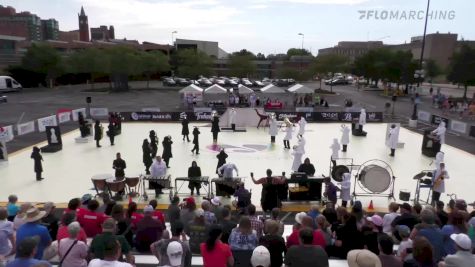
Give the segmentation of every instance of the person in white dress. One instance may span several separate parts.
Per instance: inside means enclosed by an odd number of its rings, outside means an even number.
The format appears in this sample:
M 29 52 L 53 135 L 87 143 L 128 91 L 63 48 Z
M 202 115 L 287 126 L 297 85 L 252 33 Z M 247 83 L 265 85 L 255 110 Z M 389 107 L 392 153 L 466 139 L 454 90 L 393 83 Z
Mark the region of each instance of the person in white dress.
M 364 108 L 362 108 L 360 112 L 358 123 L 359 125 L 359 130 L 362 131 L 363 131 L 363 127 L 366 123 L 366 112 Z
M 278 130 L 277 121 L 275 117 L 275 114 L 271 114 L 270 116 L 269 114 L 269 134 L 271 137 L 271 144 L 273 144 L 275 143 L 275 139 L 278 133 Z
M 341 141 L 340 139 L 342 146 L 342 152 L 347 152 L 347 147 L 350 141 L 349 136 L 350 132 L 350 128 L 348 127 L 344 124 L 342 124 L 341 129 L 342 136 L 341 137 Z
M 339 143 L 337 138 L 335 138 L 333 139 L 333 143 L 330 147 L 332 150 L 331 160 L 333 164 L 333 167 L 337 166 L 336 165 L 336 159 L 340 158 L 339 157 L 340 144 Z
M 433 132 L 432 130 L 432 134 L 436 135 L 439 140 L 441 146 L 446 143 L 445 142 L 446 126 L 445 122 L 441 121 L 438 127 Z M 439 149 L 440 151 L 440 148 Z
M 348 201 L 352 200 L 351 199 L 351 174 L 349 173 L 343 173 L 342 177 L 341 188 L 340 196 L 342 200 L 342 206 L 346 208 L 347 206 Z
M 294 150 L 292 154 L 294 157 L 293 163 L 291 168 L 293 172 L 297 172 L 298 170 L 298 169 L 302 163 L 302 157 L 304 153 L 302 150 L 301 143 L 300 144 L 293 147 Z
M 398 141 L 398 129 L 395 124 L 392 124 L 390 129 L 389 131 L 389 135 L 387 140 L 386 145 L 390 148 L 391 152 L 389 156 L 394 157 L 395 155 L 395 151 L 397 147 Z
M 298 134 L 297 137 L 298 141 L 298 145 L 300 148 L 300 149 L 303 153 L 304 155 L 306 152 L 305 150 L 306 140 L 303 135 Z
M 292 139 L 293 125 L 287 117 L 286 119 L 285 117 L 284 122 L 286 125 L 286 130 L 285 128 L 286 135 L 285 135 L 283 140 L 284 144 L 284 148 L 288 149 L 292 148 L 290 146 L 290 140 Z
M 233 107 L 230 111 L 229 116 L 229 123 L 233 131 L 237 130 L 236 129 L 236 120 L 237 112 Z
M 305 132 L 306 125 L 307 123 L 306 119 L 302 116 L 299 121 L 298 123 L 299 125 L 299 130 L 298 134 L 301 135 L 303 135 Z

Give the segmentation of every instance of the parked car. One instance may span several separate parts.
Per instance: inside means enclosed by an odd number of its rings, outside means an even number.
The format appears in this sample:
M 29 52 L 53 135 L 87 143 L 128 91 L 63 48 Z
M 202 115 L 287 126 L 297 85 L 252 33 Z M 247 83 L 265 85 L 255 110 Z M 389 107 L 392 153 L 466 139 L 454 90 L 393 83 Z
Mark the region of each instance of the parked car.
M 8 96 L 3 95 L 5 96 L 0 96 L 0 103 L 7 103 L 8 102 L 7 97 Z
M 177 85 L 182 86 L 186 86 L 192 84 L 192 83 L 189 79 L 185 78 L 177 78 L 176 80 L 175 78 L 175 83 L 176 81 Z
M 293 79 L 279 79 L 274 82 L 275 85 L 281 87 L 285 87 L 291 85 L 295 83 L 295 80 Z
M 164 78 L 163 80 L 163 84 L 166 86 L 176 86 L 177 84 L 174 79 L 170 78 Z
M 16 81 L 16 80 L 9 76 L 0 76 L 0 91 L 7 92 L 12 92 L 17 91 L 17 92 L 22 90 L 22 85 Z
M 272 80 L 268 78 L 263 78 L 261 82 L 262 82 L 264 86 L 268 85 L 272 83 Z
M 205 78 L 200 78 L 198 81 L 199 85 L 206 87 L 208 87 L 212 85 L 213 84 L 209 79 Z
M 248 87 L 253 86 L 253 84 L 249 79 L 245 78 L 241 79 L 241 84 Z
M 218 78 L 214 80 L 214 83 L 219 85 L 221 86 L 225 86 L 226 83 L 224 79 L 222 79 Z
M 253 81 L 253 86 L 260 87 L 264 87 L 265 86 L 264 83 L 258 80 L 254 80 L 256 81 Z
M 348 83 L 348 81 L 344 78 L 338 78 L 334 79 L 328 82 L 326 80 L 325 84 L 328 85 L 347 85 Z
M 225 85 L 231 86 L 233 87 L 238 85 L 238 81 L 237 83 L 235 80 L 228 78 L 223 81 L 225 81 Z

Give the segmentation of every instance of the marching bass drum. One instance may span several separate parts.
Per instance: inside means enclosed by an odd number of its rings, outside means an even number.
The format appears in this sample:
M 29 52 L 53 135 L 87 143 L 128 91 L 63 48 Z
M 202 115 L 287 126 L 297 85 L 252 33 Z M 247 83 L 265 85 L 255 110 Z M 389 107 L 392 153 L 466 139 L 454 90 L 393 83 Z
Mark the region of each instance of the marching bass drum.
M 343 180 L 342 175 L 345 173 L 350 173 L 350 171 L 348 167 L 344 165 L 338 165 L 333 168 L 331 174 L 333 179 L 338 182 L 342 182 Z
M 368 190 L 372 193 L 381 193 L 386 191 L 391 185 L 392 180 L 392 176 L 386 168 L 377 165 L 371 164 L 373 165 L 368 165 L 363 168 L 358 176 L 358 180 L 362 188 L 366 188 Z

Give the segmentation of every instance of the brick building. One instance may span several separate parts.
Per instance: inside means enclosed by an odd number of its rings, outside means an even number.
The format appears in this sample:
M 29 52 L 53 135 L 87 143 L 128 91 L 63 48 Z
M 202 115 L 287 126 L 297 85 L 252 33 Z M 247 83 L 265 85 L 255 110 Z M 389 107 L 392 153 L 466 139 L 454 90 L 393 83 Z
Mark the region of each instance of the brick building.
M 91 36 L 91 40 L 103 40 L 107 41 L 110 40 L 115 39 L 114 27 L 112 26 L 111 25 L 108 29 L 106 25 L 101 25 L 100 27 L 94 28 L 90 28 Z
M 79 40 L 82 41 L 86 42 L 90 41 L 89 34 L 88 18 L 85 13 L 83 7 L 81 7 L 81 10 L 79 15 L 78 13 L 79 29 Z

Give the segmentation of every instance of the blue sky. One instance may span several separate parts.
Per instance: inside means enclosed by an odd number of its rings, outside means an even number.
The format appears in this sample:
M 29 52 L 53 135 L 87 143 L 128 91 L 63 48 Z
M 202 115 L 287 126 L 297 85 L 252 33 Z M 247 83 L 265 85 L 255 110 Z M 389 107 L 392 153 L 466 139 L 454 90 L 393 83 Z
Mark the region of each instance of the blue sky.
M 297 33 L 304 33 L 304 47 L 316 54 L 319 48 L 334 46 L 339 41 L 356 41 L 381 40 L 387 43 L 398 43 L 409 42 L 411 36 L 422 35 L 424 19 L 375 19 L 374 14 L 368 19 L 360 19 L 360 11 L 381 12 L 396 12 L 425 11 L 427 0 L 236 0 L 2 0 L 0 4 L 14 6 L 18 11 L 29 11 L 43 18 L 56 18 L 59 22 L 60 30 L 73 30 L 78 28 L 77 14 L 82 4 L 89 19 L 89 27 L 96 27 L 102 25 L 114 25 L 117 38 L 123 38 L 162 43 L 171 43 L 171 32 L 177 30 L 176 38 L 218 41 L 224 50 L 231 52 L 245 48 L 255 53 L 285 53 L 289 47 L 300 47 L 302 39 Z M 429 19 L 428 33 L 439 32 L 459 33 L 459 39 L 475 40 L 473 13 L 475 9 L 475 0 L 431 0 L 431 11 L 453 12 L 455 16 L 451 19 Z

